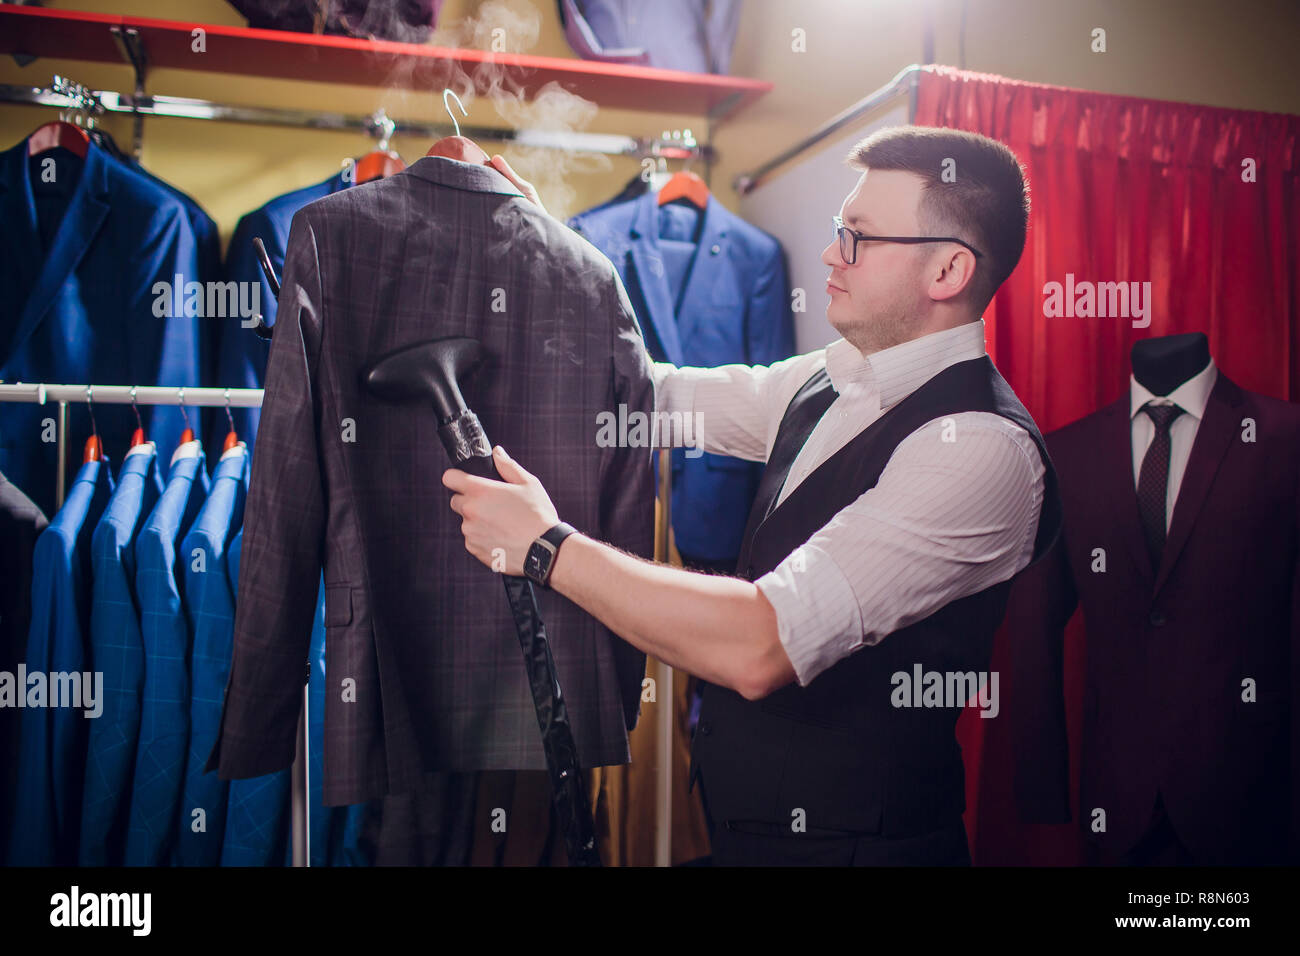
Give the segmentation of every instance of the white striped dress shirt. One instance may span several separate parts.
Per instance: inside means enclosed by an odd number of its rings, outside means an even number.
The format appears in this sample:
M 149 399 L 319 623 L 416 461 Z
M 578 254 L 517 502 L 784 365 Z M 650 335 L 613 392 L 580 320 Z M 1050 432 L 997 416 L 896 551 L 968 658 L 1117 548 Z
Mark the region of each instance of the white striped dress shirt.
M 756 583 L 775 609 L 780 639 L 802 686 L 847 655 L 931 614 L 947 604 L 1010 578 L 1030 562 L 1044 490 L 1044 465 L 1028 432 L 1001 416 L 985 412 L 965 412 L 929 422 L 899 444 L 877 482 Z M 693 414 L 704 451 L 766 462 L 788 403 L 811 375 L 824 366 L 837 396 L 796 456 L 778 504 L 823 462 L 900 401 L 946 367 L 985 355 L 983 319 L 863 356 L 846 340 L 766 366 L 677 367 L 655 362 L 656 412 Z

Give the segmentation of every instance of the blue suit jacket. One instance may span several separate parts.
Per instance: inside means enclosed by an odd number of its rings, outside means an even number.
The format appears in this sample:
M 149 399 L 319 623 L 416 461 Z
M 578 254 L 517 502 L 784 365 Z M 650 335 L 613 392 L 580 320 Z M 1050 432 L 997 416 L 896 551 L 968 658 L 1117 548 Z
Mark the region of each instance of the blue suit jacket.
M 90 723 L 81 819 L 79 863 L 85 867 L 122 864 L 144 678 L 144 650 L 135 593 L 135 545 L 139 529 L 154 506 L 163 488 L 154 445 L 145 445 L 145 451 L 125 457 L 115 487 L 92 538 L 93 592 L 90 626 L 90 667 L 103 674 L 103 713 Z
M 202 769 L 216 740 L 232 651 L 234 594 L 227 571 L 228 547 L 242 524 L 248 477 L 248 455 L 246 449 L 232 450 L 216 465 L 208 498 L 183 543 L 181 552 L 185 565 L 185 610 L 194 637 L 191 658 L 190 738 L 178 824 L 178 860 L 181 865 L 219 866 L 225 829 L 228 783 Z
M 229 781 L 226 821 L 221 856 L 221 866 L 265 866 L 286 864 L 291 851 L 289 836 L 291 771 L 287 769 L 258 777 Z M 242 535 L 242 529 L 232 542 L 227 563 L 227 571 L 232 592 L 237 595 Z M 230 663 L 229 655 L 226 660 L 227 671 Z
M 196 240 L 184 205 L 164 188 L 110 158 L 101 148 L 91 146 L 83 163 L 60 149 L 33 158 L 30 169 L 25 140 L 0 155 L 0 287 L 0 381 L 191 386 L 200 385 L 204 361 L 199 317 L 165 314 L 173 301 L 155 289 L 156 283 L 194 282 L 201 279 Z M 47 511 L 53 511 L 56 445 L 41 440 L 44 420 L 53 418 L 49 409 L 35 405 L 0 403 L 0 469 Z M 95 408 L 95 419 L 108 456 L 121 461 L 137 423 L 129 405 L 102 405 Z M 175 448 L 184 424 L 177 408 L 141 406 L 140 411 L 151 436 L 162 450 Z M 69 406 L 71 433 L 83 439 L 90 432 L 90 420 L 84 402 Z M 48 169 L 54 169 L 54 183 L 42 182 Z
M 261 237 L 277 276 L 282 274 L 290 226 L 294 213 L 309 203 L 348 187 L 352 183 L 342 172 L 323 182 L 274 198 L 258 209 L 243 216 L 237 224 L 227 251 L 226 276 L 228 281 L 252 283 L 259 291 L 259 300 L 265 323 L 274 325 L 277 303 L 258 261 L 252 239 Z M 244 328 L 239 318 L 214 321 L 218 331 L 216 385 L 220 387 L 263 388 L 269 345 L 248 328 Z M 231 413 L 238 435 L 252 450 L 260 417 L 259 408 L 233 408 Z M 220 447 L 230 426 L 222 410 L 215 418 L 209 435 L 214 447 Z
M 600 207 L 573 218 L 569 223 L 612 260 L 623 281 L 653 358 L 678 366 L 767 365 L 794 354 L 794 334 L 783 249 L 775 238 L 733 214 L 711 196 L 699 224 L 688 210 L 671 203 L 661 209 L 656 193 L 649 192 L 625 203 Z M 677 547 L 682 554 L 710 560 L 735 560 L 763 465 L 707 453 L 691 458 L 678 448 L 673 451 L 672 523 Z M 692 236 L 695 247 L 693 262 L 680 261 L 688 242 L 661 243 L 661 231 L 671 236 Z
M 83 463 L 60 511 L 37 540 L 33 566 L 32 613 L 25 663 L 28 671 L 46 675 L 87 671 L 83 644 L 90 603 L 90 549 L 92 533 L 112 489 L 108 462 Z M 9 854 L 9 864 L 28 866 L 71 865 L 76 864 L 84 768 L 84 748 L 88 721 L 84 708 L 41 706 L 23 710 L 20 742 L 18 784 L 14 806 Z M 45 702 L 53 704 L 52 687 L 47 682 Z M 30 688 L 18 687 L 25 696 Z
M 171 863 L 175 848 L 175 822 L 181 794 L 189 736 L 190 696 L 189 661 L 191 638 L 181 599 L 183 568 L 190 564 L 190 555 L 177 552 L 177 546 L 197 516 L 208 491 L 208 477 L 201 449 L 199 455 L 180 459 L 170 466 L 165 489 L 140 533 L 136 545 L 136 594 L 141 613 L 141 631 L 146 656 L 140 729 L 134 769 L 125 858 L 126 865 L 156 866 Z

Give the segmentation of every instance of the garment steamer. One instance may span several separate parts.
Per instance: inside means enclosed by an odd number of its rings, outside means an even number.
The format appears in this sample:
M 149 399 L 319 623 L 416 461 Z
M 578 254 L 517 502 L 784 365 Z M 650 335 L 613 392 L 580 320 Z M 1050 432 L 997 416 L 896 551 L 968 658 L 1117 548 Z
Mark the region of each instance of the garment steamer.
M 502 575 L 515 623 L 538 721 L 552 789 L 553 804 L 564 838 L 570 865 L 600 866 L 591 811 L 580 771 L 575 744 L 554 663 L 531 581 L 522 576 Z M 484 358 L 482 345 L 473 338 L 449 337 L 409 346 L 384 356 L 362 375 L 365 387 L 378 398 L 392 402 L 425 402 L 431 404 L 437 417 L 439 437 L 453 466 L 477 476 L 500 480 L 492 456 L 492 446 L 477 416 L 465 405 L 459 381 Z

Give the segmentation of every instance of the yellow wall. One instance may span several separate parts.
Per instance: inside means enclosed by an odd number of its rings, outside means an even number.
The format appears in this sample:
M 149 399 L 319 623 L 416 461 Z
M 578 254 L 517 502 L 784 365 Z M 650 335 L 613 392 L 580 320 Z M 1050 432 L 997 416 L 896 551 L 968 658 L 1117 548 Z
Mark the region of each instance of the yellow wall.
M 733 74 L 774 81 L 774 92 L 717 130 L 714 142 L 721 156 L 711 181 L 721 200 L 735 208 L 731 179 L 787 147 L 834 114 L 888 81 L 902 66 L 922 60 L 927 24 L 932 25 L 935 61 L 1034 81 L 1221 106 L 1300 113 L 1300 84 L 1294 83 L 1294 38 L 1300 35 L 1300 5 L 1293 0 L 1251 0 L 1233 5 L 1214 0 L 812 0 L 747 0 L 733 59 Z M 150 169 L 188 192 L 209 208 L 227 238 L 240 214 L 280 193 L 319 181 L 370 146 L 364 135 L 160 118 L 146 120 L 143 162 Z M 148 92 L 233 103 L 367 114 L 382 106 L 394 117 L 437 121 L 446 115 L 434 93 L 273 80 L 158 68 L 148 78 Z M 502 151 L 539 185 L 549 206 L 558 213 L 576 212 L 613 195 L 637 170 L 636 162 L 625 158 L 563 157 L 550 150 L 527 154 L 485 143 L 489 151 Z M 467 17 L 504 25 L 519 52 L 570 57 L 552 0 L 447 0 L 436 40 L 463 37 Z M 224 0 L 51 0 L 45 6 L 231 25 L 244 22 Z M 131 92 L 132 74 L 126 66 L 48 59 L 20 68 L 8 57 L 0 65 L 0 82 L 45 86 L 56 71 L 93 87 Z M 602 110 L 591 119 L 588 130 L 654 137 L 665 128 L 691 127 L 702 140 L 708 125 L 703 117 Z M 0 104 L 0 147 L 15 143 L 54 111 Z M 486 100 L 466 104 L 475 125 L 501 125 L 504 121 Z M 398 137 L 393 144 L 410 162 L 422 155 L 428 143 Z M 130 120 L 113 116 L 104 123 L 122 144 L 130 144 Z M 1106 28 L 1108 53 L 1090 53 L 1090 30 Z M 792 50 L 793 30 L 805 30 L 807 52 Z M 965 12 L 964 63 L 960 62 L 963 8 Z

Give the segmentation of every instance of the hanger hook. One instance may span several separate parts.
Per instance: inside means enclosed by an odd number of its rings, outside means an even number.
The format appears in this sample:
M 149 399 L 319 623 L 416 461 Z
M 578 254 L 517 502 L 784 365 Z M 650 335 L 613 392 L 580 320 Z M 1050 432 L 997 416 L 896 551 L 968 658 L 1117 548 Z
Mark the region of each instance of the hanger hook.
M 457 94 L 449 88 L 445 88 L 443 94 L 443 101 L 444 107 L 451 119 L 454 127 L 454 135 L 459 136 L 460 132 L 459 124 L 448 102 L 448 97 L 455 100 L 456 104 L 460 109 L 463 117 L 467 117 L 467 112 L 463 104 Z
M 91 422 L 92 434 L 97 436 L 97 426 L 94 415 L 93 406 L 93 385 L 87 385 L 86 388 L 88 408 Z
M 225 402 L 225 409 L 231 433 L 236 431 L 231 410 L 231 403 L 230 388 L 226 387 L 224 392 Z
M 186 429 L 190 429 L 191 425 L 188 417 L 188 413 L 184 401 L 184 386 L 180 386 L 178 389 L 178 400 L 180 409 L 182 413 Z
M 143 433 L 143 425 L 137 403 L 137 386 L 133 385 L 130 392 L 131 402 L 133 412 L 137 421 L 137 426 Z

